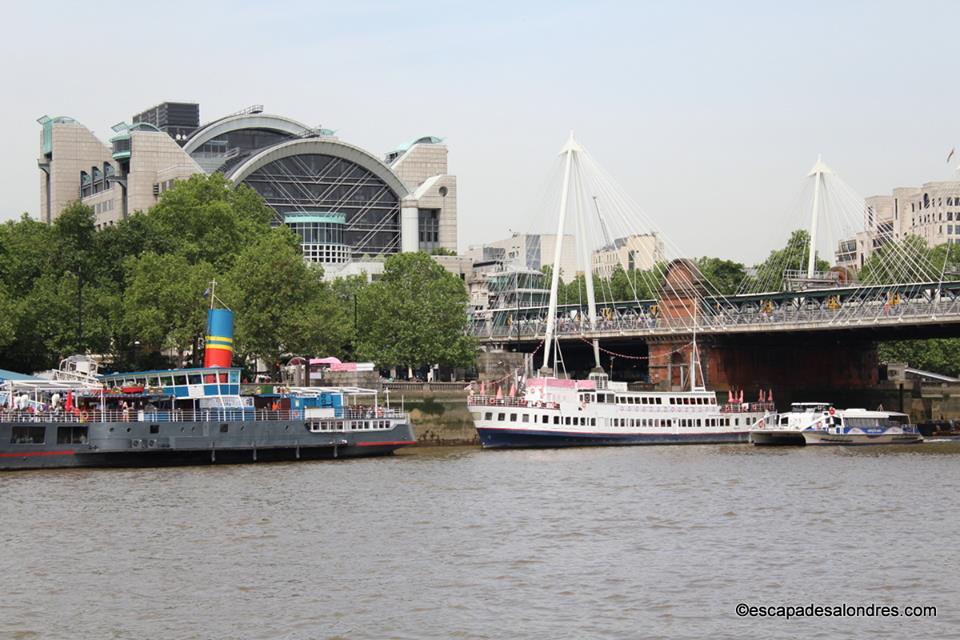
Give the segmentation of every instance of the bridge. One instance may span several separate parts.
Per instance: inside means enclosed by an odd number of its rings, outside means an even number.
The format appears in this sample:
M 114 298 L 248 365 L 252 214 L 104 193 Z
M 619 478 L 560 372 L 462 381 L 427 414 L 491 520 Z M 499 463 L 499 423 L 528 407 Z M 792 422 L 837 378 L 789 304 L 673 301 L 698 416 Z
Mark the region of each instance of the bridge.
M 914 237 L 879 236 L 871 272 L 860 282 L 854 269 L 831 265 L 820 256 L 849 251 L 850 238 L 863 229 L 867 205 L 819 158 L 806 179 L 812 202 L 801 207 L 811 220 L 807 237 L 794 235 L 785 250 L 776 252 L 731 295 L 722 294 L 693 261 L 682 257 L 668 261 L 653 255 L 630 255 L 631 266 L 620 256 L 622 272 L 636 274 L 629 282 L 634 294 L 644 290 L 654 294 L 616 301 L 609 286 L 605 300 L 597 300 L 596 290 L 604 291 L 604 280 L 596 277 L 597 258 L 590 259 L 589 241 L 608 250 L 622 244 L 612 231 L 632 233 L 656 229 L 651 220 L 630 219 L 639 209 L 572 136 L 561 154 L 564 171 L 553 273 L 541 274 L 529 266 L 505 267 L 503 273 L 514 288 L 501 286 L 494 305 L 474 313 L 468 329 L 486 351 L 544 352 L 544 367 L 550 362 L 549 350 L 560 363 L 560 348 L 576 355 L 568 361 L 581 372 L 591 364 L 587 345 L 592 345 L 593 366 L 602 366 L 601 352 L 611 368 L 614 358 L 636 362 L 637 375 L 666 386 L 687 385 L 694 360 L 690 355 L 699 344 L 703 379 L 714 387 L 801 382 L 812 373 L 836 386 L 862 385 L 876 378 L 876 340 L 960 335 L 960 278 L 943 265 L 932 264 Z M 560 240 L 568 211 L 575 219 L 579 270 L 595 277 L 578 276 L 580 299 L 577 304 L 557 304 Z M 634 263 L 646 261 L 647 270 L 637 270 Z
M 703 335 L 767 332 L 834 331 L 846 329 L 897 329 L 889 333 L 902 334 L 904 329 L 956 325 L 960 334 L 960 281 L 948 281 L 817 289 L 800 292 L 775 292 L 717 297 L 707 296 L 697 302 L 697 331 Z M 572 305 L 560 305 L 554 330 L 557 340 L 642 338 L 691 337 L 693 330 L 691 319 L 664 315 L 659 312 L 661 300 L 650 299 L 641 301 L 597 302 L 598 319 L 592 326 L 582 308 Z M 494 317 L 473 320 L 469 331 L 484 345 L 501 346 L 507 343 L 538 343 L 544 341 L 548 307 L 517 307 L 516 319 L 509 315 L 504 322 L 495 322 Z

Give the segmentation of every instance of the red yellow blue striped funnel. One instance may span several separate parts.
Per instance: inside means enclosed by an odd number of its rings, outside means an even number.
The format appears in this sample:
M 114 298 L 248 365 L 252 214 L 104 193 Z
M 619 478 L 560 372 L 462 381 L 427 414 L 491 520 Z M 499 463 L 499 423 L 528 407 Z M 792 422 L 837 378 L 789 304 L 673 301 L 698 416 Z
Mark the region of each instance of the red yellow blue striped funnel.
M 234 314 L 229 309 L 209 309 L 208 314 L 207 333 L 205 341 L 204 367 L 230 367 L 232 363 Z

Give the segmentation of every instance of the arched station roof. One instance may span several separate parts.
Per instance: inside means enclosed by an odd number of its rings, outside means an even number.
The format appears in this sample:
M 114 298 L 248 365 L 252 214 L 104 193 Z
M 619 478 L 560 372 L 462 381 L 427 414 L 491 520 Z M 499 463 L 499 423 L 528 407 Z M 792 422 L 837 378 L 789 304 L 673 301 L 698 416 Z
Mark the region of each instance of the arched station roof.
M 231 171 L 227 177 L 237 185 L 254 172 L 274 161 L 293 156 L 314 154 L 338 157 L 362 167 L 379 178 L 401 198 L 408 195 L 409 191 L 400 178 L 386 165 L 376 157 L 360 148 L 335 139 L 325 138 L 301 138 L 272 146 L 251 157 Z
M 239 114 L 220 119 L 208 124 L 194 132 L 183 147 L 185 153 L 192 154 L 207 142 L 224 134 L 245 129 L 261 129 L 280 132 L 299 137 L 310 134 L 313 130 L 306 125 L 290 118 L 282 116 L 259 113 L 252 114 Z

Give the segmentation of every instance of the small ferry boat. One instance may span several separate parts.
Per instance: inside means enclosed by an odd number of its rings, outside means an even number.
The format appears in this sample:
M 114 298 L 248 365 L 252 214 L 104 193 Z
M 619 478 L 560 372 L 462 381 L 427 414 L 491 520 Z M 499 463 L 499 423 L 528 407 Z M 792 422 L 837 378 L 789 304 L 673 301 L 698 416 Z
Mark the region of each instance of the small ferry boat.
M 241 369 L 229 366 L 232 352 L 232 314 L 226 320 L 219 309 L 211 309 L 204 367 L 98 375 L 93 361 L 71 358 L 63 363 L 60 374 L 49 379 L 26 377 L 4 381 L 0 401 L 0 470 L 65 467 L 151 466 L 323 459 L 383 455 L 416 441 L 407 414 L 379 405 L 375 390 L 352 387 L 276 387 L 261 395 L 241 395 Z
M 871 411 L 863 409 L 845 409 L 828 416 L 825 429 L 802 431 L 806 445 L 862 445 L 913 444 L 922 442 L 923 438 L 916 426 L 909 424 L 909 417 L 904 413 L 881 411 Z
M 824 430 L 830 415 L 835 414 L 836 410 L 831 403 L 815 402 L 798 402 L 792 404 L 789 412 L 775 413 L 767 416 L 757 424 L 756 428 L 750 432 L 750 440 L 754 445 L 763 446 L 802 446 L 806 443 L 803 433 L 809 430 Z

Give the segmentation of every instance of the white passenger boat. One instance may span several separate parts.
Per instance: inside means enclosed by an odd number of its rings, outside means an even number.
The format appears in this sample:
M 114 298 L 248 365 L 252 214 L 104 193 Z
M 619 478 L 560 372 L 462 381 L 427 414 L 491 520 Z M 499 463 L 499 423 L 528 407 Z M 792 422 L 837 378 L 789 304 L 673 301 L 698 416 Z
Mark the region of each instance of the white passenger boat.
M 804 431 L 821 431 L 826 429 L 827 419 L 832 415 L 836 414 L 836 410 L 831 403 L 817 402 L 797 402 L 791 404 L 790 411 L 765 416 L 750 434 L 750 440 L 753 444 L 761 446 L 801 446 L 805 444 Z
M 909 417 L 903 413 L 880 411 L 870 411 L 863 409 L 846 409 L 828 417 L 826 428 L 822 430 L 806 430 L 802 432 L 807 445 L 867 445 L 890 444 L 913 444 L 922 442 L 923 438 L 915 425 L 909 424 Z
M 471 396 L 468 401 L 482 445 L 487 448 L 540 447 L 747 442 L 751 431 L 773 407 L 770 403 L 738 403 L 718 404 L 716 394 L 703 388 L 686 391 L 628 391 L 626 383 L 609 381 L 605 373 L 591 373 L 588 380 L 574 380 L 545 377 L 530 379 L 521 397 Z

